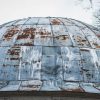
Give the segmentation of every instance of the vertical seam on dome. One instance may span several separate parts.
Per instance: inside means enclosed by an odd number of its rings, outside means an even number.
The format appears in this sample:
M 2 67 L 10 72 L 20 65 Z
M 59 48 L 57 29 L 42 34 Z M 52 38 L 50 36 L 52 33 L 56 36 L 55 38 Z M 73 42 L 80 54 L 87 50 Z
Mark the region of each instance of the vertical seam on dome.
M 86 26 L 89 30 L 93 32 L 97 38 L 98 38 L 95 32 L 95 31 L 92 30 L 89 26 L 82 22 L 74 19 L 69 18 L 72 20 L 74 20 Z
M 83 34 L 85 38 L 86 38 L 88 42 L 92 49 L 92 46 L 90 42 L 87 38 L 85 34 L 82 29 L 81 30 L 77 24 L 75 24 L 71 19 L 70 21 L 76 25 Z
M 51 31 L 52 37 L 51 35 L 53 44 L 54 47 L 54 37 L 52 24 L 50 23 L 51 17 L 49 17 L 49 21 L 51 29 Z
M 56 18 L 62 22 L 66 30 L 67 32 L 68 30 L 66 26 L 65 23 L 58 18 Z M 75 46 L 70 34 L 69 35 L 69 31 L 68 34 L 70 38 L 72 45 L 73 46 Z
M 81 22 L 70 18 L 70 21 L 73 23 L 77 26 L 80 27 L 76 24 L 75 24 L 76 23 L 71 20 L 73 20 L 80 23 L 85 26 L 86 26 L 86 28 L 90 30 L 90 32 L 91 30 L 94 35 L 95 34 L 96 37 L 98 38 L 96 35 L 94 31 L 93 32 L 92 29 L 91 29 L 85 24 Z M 83 30 L 81 29 L 80 28 L 80 32 L 81 30 L 87 40 L 91 47 L 92 48 L 94 48 L 91 44 L 87 37 L 86 36 Z

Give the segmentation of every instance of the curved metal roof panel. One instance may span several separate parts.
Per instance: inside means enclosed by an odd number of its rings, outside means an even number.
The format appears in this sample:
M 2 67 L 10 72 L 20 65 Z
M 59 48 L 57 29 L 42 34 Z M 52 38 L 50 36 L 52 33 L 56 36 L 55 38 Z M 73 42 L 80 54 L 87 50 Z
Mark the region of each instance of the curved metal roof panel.
M 18 91 L 16 90 L 25 91 L 33 90 L 36 91 L 66 91 L 85 92 L 100 93 L 100 41 L 99 34 L 100 36 L 100 31 L 92 26 L 86 24 L 82 22 L 72 19 L 57 17 L 28 17 L 30 18 L 21 19 L 17 20 L 1 25 L 0 30 L 0 91 Z

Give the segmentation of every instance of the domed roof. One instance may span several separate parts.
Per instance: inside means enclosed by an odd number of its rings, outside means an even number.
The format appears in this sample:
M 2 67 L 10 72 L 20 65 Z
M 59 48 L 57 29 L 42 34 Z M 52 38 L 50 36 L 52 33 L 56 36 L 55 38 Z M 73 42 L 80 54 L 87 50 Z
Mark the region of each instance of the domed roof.
M 52 91 L 61 91 L 63 90 L 70 91 L 91 92 L 100 93 L 100 35 L 99 30 L 94 27 L 82 22 L 72 19 L 57 17 L 28 17 L 30 18 L 21 19 L 6 23 L 0 26 L 0 91 L 20 90 L 38 90 L 43 91 L 41 90 Z

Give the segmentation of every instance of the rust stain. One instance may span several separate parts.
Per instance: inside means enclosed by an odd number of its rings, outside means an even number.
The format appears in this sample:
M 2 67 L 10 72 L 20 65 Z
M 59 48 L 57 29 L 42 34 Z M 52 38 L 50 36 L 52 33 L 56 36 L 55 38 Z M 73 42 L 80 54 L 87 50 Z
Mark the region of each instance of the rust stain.
M 48 36 L 41 36 L 41 38 L 46 38 Z
M 85 49 L 82 49 L 80 48 L 81 51 L 85 51 L 89 52 L 89 50 L 84 48 Z
M 8 59 L 9 62 L 9 59 L 12 60 L 19 60 L 20 52 L 20 47 L 19 46 L 15 46 L 14 44 L 14 46 L 10 48 L 7 52 L 7 55 L 9 55 L 9 58 L 6 59 Z
M 19 48 L 21 47 L 15 45 L 13 46 L 11 47 L 18 50 L 21 49 Z
M 55 38 L 63 40 L 65 40 L 69 39 L 69 36 L 67 35 L 59 35 L 61 36 L 56 36 Z
M 4 40 L 5 40 L 9 41 L 19 30 L 17 26 L 13 26 L 13 28 L 7 30 L 6 34 L 4 36 Z
M 79 88 L 77 89 L 72 89 L 73 92 L 85 92 L 81 89 Z
M 86 40 L 80 36 L 72 36 L 74 37 L 74 41 L 75 39 L 78 43 L 78 45 L 83 45 L 81 46 L 87 45 L 88 45 L 88 44 L 87 40 Z
M 42 32 L 44 31 L 42 31 L 41 30 L 40 35 L 48 35 L 51 34 L 47 31 Z
M 83 37 L 77 36 L 76 39 L 78 42 L 86 42 L 86 40 L 84 39 L 81 38 Z
M 25 86 L 21 86 L 21 87 L 25 87 L 33 89 L 31 88 L 35 89 L 33 88 L 39 88 L 41 86 L 39 85 L 29 85 Z
M 98 43 L 94 42 L 93 43 L 94 46 L 95 44 L 96 48 L 100 48 L 100 45 Z
M 51 37 L 49 36 L 42 36 L 41 34 L 41 38 L 45 38 L 46 39 Z
M 51 23 L 54 25 L 59 25 L 60 23 L 61 22 L 57 19 L 53 19 L 52 21 L 51 19 Z
M 50 35 L 52 33 L 47 30 L 47 29 L 40 27 L 41 28 L 37 28 L 37 30 L 36 34 L 43 35 Z
M 35 32 L 36 30 L 36 28 L 25 28 L 23 31 L 23 33 L 27 34 L 31 34 Z
M 100 46 L 96 46 L 96 48 L 100 48 Z
M 96 34 L 97 37 L 100 37 L 100 34 Z
M 64 89 L 64 91 L 68 91 L 79 92 L 85 92 L 83 89 L 79 88 L 75 89 Z
M 32 42 L 28 42 L 26 43 L 20 44 L 18 45 L 25 46 L 33 46 L 33 43 Z
M 8 50 L 8 54 L 11 55 L 19 55 L 19 52 L 16 50 Z
M 19 58 L 10 58 L 10 60 L 19 60 Z
M 34 39 L 36 28 L 25 28 L 22 33 L 23 34 L 19 34 L 17 38 L 17 40 L 22 39 L 31 38 L 29 39 Z

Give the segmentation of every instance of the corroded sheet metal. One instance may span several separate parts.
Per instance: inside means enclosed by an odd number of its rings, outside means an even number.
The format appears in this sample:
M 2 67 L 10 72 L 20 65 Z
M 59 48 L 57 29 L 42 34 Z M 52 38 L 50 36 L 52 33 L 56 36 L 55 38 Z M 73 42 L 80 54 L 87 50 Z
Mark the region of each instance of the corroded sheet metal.
M 65 26 L 63 25 L 53 25 L 52 27 L 53 31 L 54 43 L 55 46 L 72 46 L 72 42 L 68 32 Z
M 100 49 L 99 30 L 97 30 L 93 27 L 82 22 L 77 21 L 73 19 L 49 17 L 31 17 L 29 18 L 17 20 L 1 25 L 0 32 L 0 91 L 33 91 L 31 90 L 38 91 L 64 91 L 85 92 L 100 93 Z
M 64 24 L 57 18 L 50 18 L 50 24 L 55 25 L 59 25 Z
M 18 33 L 15 43 L 17 45 L 33 45 L 34 37 L 35 37 L 36 25 L 32 26 L 33 25 L 25 25 L 20 29 L 20 33 Z

